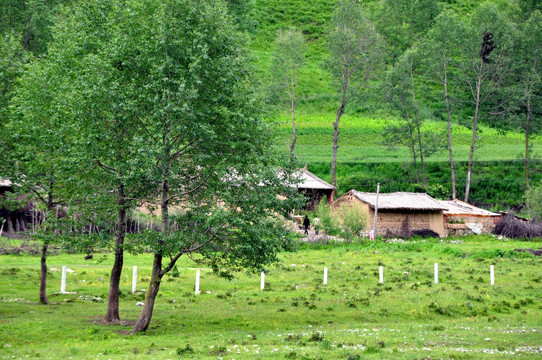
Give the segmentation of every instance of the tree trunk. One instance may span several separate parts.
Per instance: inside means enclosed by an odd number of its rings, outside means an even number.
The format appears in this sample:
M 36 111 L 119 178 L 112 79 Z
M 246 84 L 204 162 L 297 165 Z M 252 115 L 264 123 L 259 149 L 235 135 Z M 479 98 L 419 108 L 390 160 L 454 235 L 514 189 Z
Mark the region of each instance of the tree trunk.
M 41 268 L 40 287 L 39 296 L 40 300 L 39 301 L 40 303 L 45 305 L 49 304 L 46 292 L 47 276 L 47 267 L 46 262 L 48 247 L 49 242 L 46 239 L 43 244 L 41 255 Z
M 447 135 L 449 154 L 451 174 L 452 190 L 452 199 L 456 199 L 456 187 L 455 174 L 453 158 L 452 144 L 451 133 L 451 117 L 450 100 L 448 95 L 447 78 L 447 74 L 445 70 L 444 77 L 444 84 L 445 98 L 447 114 Z
M 345 103 L 345 98 L 344 95 L 341 101 L 341 104 L 337 110 L 336 116 L 336 120 L 333 124 L 334 128 L 333 149 L 333 152 L 331 168 L 331 182 L 333 186 L 336 186 L 336 170 L 337 152 L 338 146 L 339 126 L 339 122 L 341 117 L 344 113 Z
M 291 86 L 291 90 L 290 94 L 291 100 L 291 108 L 290 106 L 291 116 L 292 126 L 293 136 L 292 143 L 290 149 L 290 158 L 291 166 L 293 166 L 294 162 L 294 152 L 297 138 L 297 134 L 295 124 L 295 87 L 293 78 L 293 74 L 291 72 L 290 81 L 292 85 Z
M 118 187 L 118 215 L 117 224 L 118 228 L 115 241 L 115 258 L 111 274 L 107 310 L 103 323 L 116 323 L 120 322 L 119 307 L 120 280 L 123 264 L 123 247 L 126 231 L 126 220 L 127 216 L 126 211 L 126 204 L 124 184 L 120 183 Z
M 162 253 L 158 251 L 154 256 L 152 273 L 148 291 L 146 292 L 144 305 L 140 315 L 131 333 L 135 333 L 147 330 L 151 320 L 156 297 L 159 291 L 161 280 L 165 273 L 162 270 Z M 169 229 L 168 196 L 169 188 L 165 173 L 161 186 L 161 202 L 162 230 L 165 234 Z M 170 170 L 165 168 L 164 172 L 166 173 Z
M 154 256 L 153 266 L 151 279 L 148 290 L 145 295 L 145 300 L 143 308 L 139 317 L 132 330 L 132 334 L 140 332 L 147 330 L 150 323 L 152 317 L 155 300 L 160 288 L 161 278 L 163 277 L 162 270 L 162 255 L 157 252 Z
M 45 239 L 42 248 L 40 263 L 40 270 L 41 274 L 40 279 L 39 302 L 46 305 L 49 304 L 46 292 L 47 278 L 47 266 L 46 262 L 49 242 Z M 53 190 L 54 186 L 54 181 L 51 174 L 51 178 L 49 180 L 49 186 L 46 205 L 47 209 L 47 214 L 51 214 L 54 207 L 53 203 L 54 201 L 54 194 Z
M 466 181 L 465 194 L 464 201 L 468 203 L 469 196 L 470 190 L 471 177 L 472 171 L 473 157 L 477 135 L 477 123 L 479 114 L 479 110 L 481 103 L 481 93 L 482 71 L 483 63 L 481 60 L 480 64 L 479 71 L 476 84 L 475 112 L 473 119 L 473 133 L 471 145 L 469 155 L 467 177 Z
M 529 137 L 530 131 L 531 109 L 531 97 L 529 93 L 527 100 L 527 115 L 525 131 L 525 157 L 524 161 L 525 165 L 525 173 L 526 185 L 526 189 L 529 189 L 530 185 L 529 166 Z
M 297 138 L 297 134 L 295 124 L 295 118 L 294 114 L 295 110 L 294 99 L 292 98 L 291 116 L 292 124 L 293 137 L 291 145 L 290 150 L 291 165 L 293 166 L 294 160 L 294 151 L 296 143 Z
M 420 127 L 418 122 L 416 122 L 417 135 L 418 139 L 419 151 L 420 155 L 420 159 L 422 170 L 423 183 L 424 187 L 427 186 L 426 174 L 424 162 L 423 153 L 422 143 Z
M 418 111 L 417 103 L 415 93 L 415 86 L 413 76 L 413 65 L 411 61 L 410 65 L 410 69 L 411 89 L 411 93 L 413 101 L 415 113 L 415 124 L 417 132 L 417 136 L 419 149 L 420 159 L 422 169 L 423 183 L 424 187 L 427 186 L 426 172 L 425 169 L 423 153 L 422 139 L 421 135 L 420 122 Z
M 410 147 L 412 152 L 414 169 L 415 171 L 416 183 L 419 184 L 419 176 L 417 164 L 417 159 L 415 142 L 412 130 L 412 127 L 408 119 L 408 115 L 404 115 L 406 116 L 408 125 L 409 133 L 411 139 L 411 143 Z

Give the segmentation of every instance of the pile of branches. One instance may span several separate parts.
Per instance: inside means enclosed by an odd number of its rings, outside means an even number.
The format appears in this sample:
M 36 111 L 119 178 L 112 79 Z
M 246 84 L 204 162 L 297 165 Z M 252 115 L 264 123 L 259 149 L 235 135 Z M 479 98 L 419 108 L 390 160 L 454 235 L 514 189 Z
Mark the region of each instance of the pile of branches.
M 540 223 L 529 221 L 528 222 L 516 219 L 514 215 L 506 214 L 501 219 L 495 228 L 495 234 L 504 236 L 508 238 L 521 239 L 531 240 L 533 238 L 542 237 L 542 223 Z

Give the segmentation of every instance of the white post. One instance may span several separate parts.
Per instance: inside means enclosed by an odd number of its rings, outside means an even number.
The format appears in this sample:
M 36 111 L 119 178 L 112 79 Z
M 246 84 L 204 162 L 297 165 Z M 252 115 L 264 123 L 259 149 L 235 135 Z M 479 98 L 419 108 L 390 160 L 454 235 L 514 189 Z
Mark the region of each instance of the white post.
M 261 290 L 264 290 L 265 284 L 265 274 L 262 270 L 261 275 L 261 287 L 260 285 Z
M 437 284 L 438 284 L 438 263 L 435 263 L 434 266 L 434 283 Z
M 134 294 L 136 293 L 137 275 L 137 266 L 133 266 L 133 270 L 132 285 L 132 294 Z
M 383 266 L 379 266 L 379 283 L 381 283 L 381 285 L 384 281 L 383 278 L 384 280 L 383 275 Z
M 327 285 L 328 275 L 328 268 L 326 267 L 324 267 L 324 273 L 323 284 L 326 285 Z
M 199 290 L 200 284 L 200 269 L 198 269 L 196 275 L 195 291 L 195 295 L 197 295 L 201 292 Z
M 67 292 L 66 291 L 66 274 L 67 266 L 63 266 L 62 269 L 61 284 L 61 288 L 60 292 L 63 293 Z
M 490 285 L 494 286 L 494 265 L 490 265 Z

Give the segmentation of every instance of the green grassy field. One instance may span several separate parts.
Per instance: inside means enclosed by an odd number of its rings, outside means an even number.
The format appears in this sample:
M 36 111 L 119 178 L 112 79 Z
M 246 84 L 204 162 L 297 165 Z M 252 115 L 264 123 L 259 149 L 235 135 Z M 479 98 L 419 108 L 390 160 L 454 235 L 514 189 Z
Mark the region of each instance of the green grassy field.
M 38 305 L 39 258 L 35 256 L 1 256 L 0 358 L 81 359 L 176 359 L 180 358 L 269 359 L 372 359 L 383 358 L 406 359 L 435 358 L 478 359 L 540 358 L 542 351 L 542 290 L 541 259 L 529 254 L 514 252 L 516 248 L 541 248 L 542 241 L 524 242 L 497 239 L 490 236 L 440 240 L 434 239 L 392 243 L 381 242 L 321 245 L 300 244 L 298 252 L 281 254 L 279 264 L 268 269 L 265 291 L 259 291 L 260 276 L 241 273 L 232 281 L 219 278 L 203 268 L 200 295 L 194 296 L 195 265 L 185 259 L 178 266 L 178 277 L 165 277 L 150 329 L 142 335 L 124 335 L 136 319 L 140 309 L 135 304 L 143 299 L 143 293 L 131 295 L 131 266 L 138 265 L 138 289 L 144 289 L 149 279 L 151 255 L 127 256 L 122 280 L 121 317 L 127 322 L 127 326 L 107 326 L 99 323 L 105 312 L 111 256 L 97 254 L 93 260 L 85 261 L 82 254 L 61 254 L 49 257 L 49 267 L 59 269 L 65 264 L 75 272 L 68 274 L 67 290 L 74 294 L 59 294 L 61 271 L 50 270 L 48 278 L 51 306 Z M 433 284 L 433 265 L 439 263 L 439 284 Z M 495 265 L 495 286 L 489 284 L 489 265 Z M 322 284 L 323 267 L 329 267 L 328 286 Z M 378 266 L 384 266 L 384 284 L 378 284 Z
M 373 118 L 351 115 L 345 115 L 341 121 L 338 156 L 338 162 L 357 162 L 361 163 L 382 162 L 411 162 L 411 155 L 406 147 L 399 147 L 391 149 L 383 145 L 384 139 L 382 135 L 384 129 L 391 124 L 398 124 L 401 120 L 393 118 Z M 298 139 L 296 145 L 296 153 L 301 162 L 331 162 L 334 113 L 328 112 L 314 115 L 304 114 L 298 114 L 296 125 L 298 132 Z M 475 161 L 489 161 L 521 159 L 524 155 L 524 135 L 516 132 L 509 132 L 503 133 L 491 128 L 481 125 L 475 155 Z M 452 140 L 454 151 L 454 160 L 459 161 L 468 161 L 472 131 L 463 126 L 454 125 Z M 284 140 L 284 148 L 286 152 L 291 142 L 291 125 L 288 114 L 284 114 L 277 121 L 280 125 L 279 130 Z M 426 121 L 423 129 L 442 133 L 445 129 L 446 124 L 438 121 Z M 427 160 L 431 161 L 448 162 L 449 158 L 447 147 L 431 156 Z M 542 151 L 542 136 L 531 139 L 534 153 L 540 155 Z M 444 132 L 442 138 L 443 146 L 446 141 Z

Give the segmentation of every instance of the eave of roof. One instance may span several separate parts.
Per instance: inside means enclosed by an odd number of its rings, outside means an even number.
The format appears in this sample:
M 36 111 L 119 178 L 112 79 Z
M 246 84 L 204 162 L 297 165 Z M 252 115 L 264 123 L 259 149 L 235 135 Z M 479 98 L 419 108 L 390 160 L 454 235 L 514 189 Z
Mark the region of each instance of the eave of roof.
M 440 201 L 448 209 L 444 211 L 444 214 L 450 216 L 466 216 L 489 217 L 500 217 L 501 214 L 488 211 L 489 210 L 482 209 L 475 206 L 459 200 L 455 198 L 454 200 Z
M 299 173 L 301 176 L 301 182 L 296 186 L 300 189 L 311 189 L 328 190 L 332 190 L 336 189 L 334 186 L 326 182 L 310 172 L 306 169 L 299 169 Z
M 378 209 L 385 209 L 390 210 L 394 209 L 409 210 L 422 210 L 437 211 L 448 209 L 439 202 L 428 195 L 424 193 L 395 192 L 397 193 L 380 193 L 378 196 Z M 351 190 L 351 192 L 356 198 L 374 208 L 376 205 L 376 201 L 377 193 L 368 193 Z

